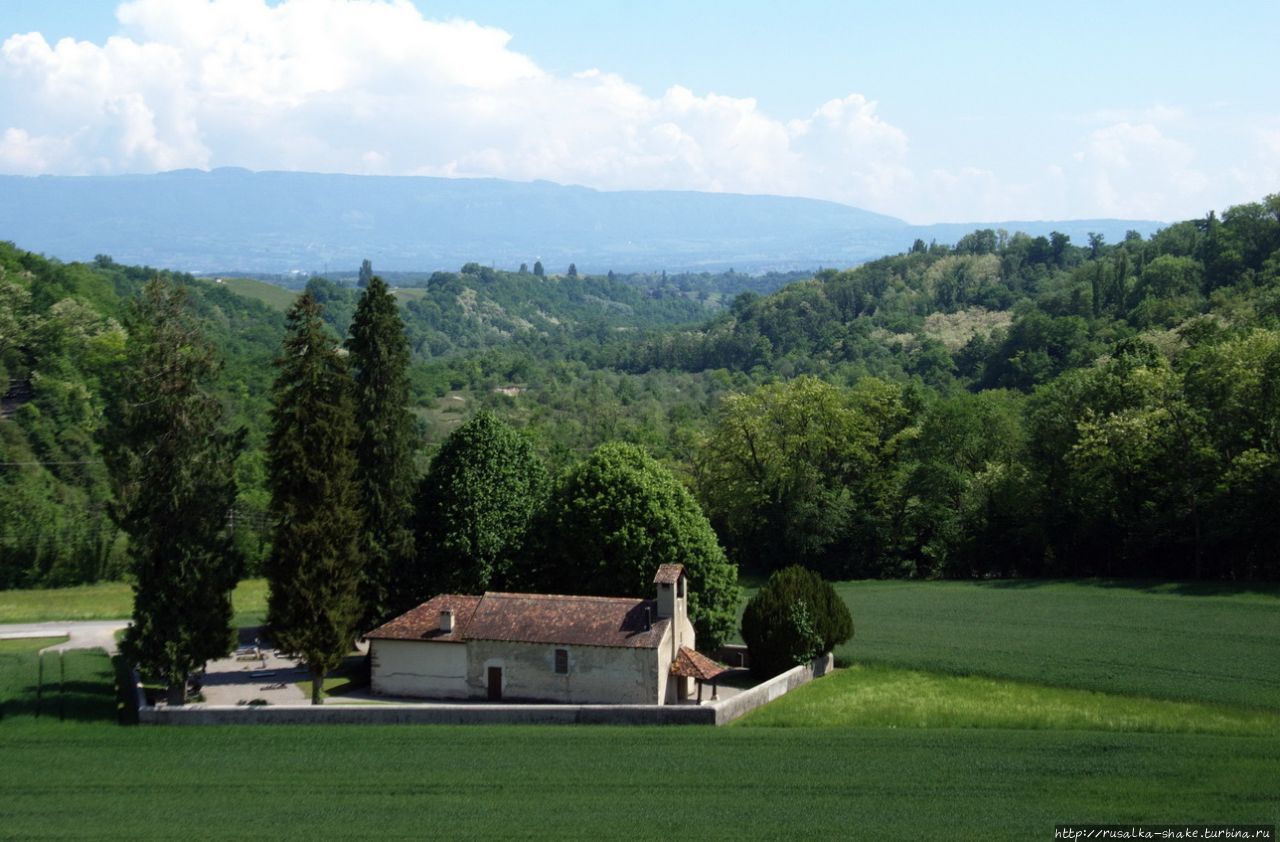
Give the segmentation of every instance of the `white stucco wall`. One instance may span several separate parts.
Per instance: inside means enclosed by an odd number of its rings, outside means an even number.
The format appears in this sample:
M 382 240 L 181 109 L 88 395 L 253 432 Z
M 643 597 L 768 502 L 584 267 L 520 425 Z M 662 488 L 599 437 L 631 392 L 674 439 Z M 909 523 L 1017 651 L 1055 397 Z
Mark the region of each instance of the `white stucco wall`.
M 504 642 L 471 640 L 466 644 L 470 651 L 467 681 L 473 698 L 487 698 L 488 668 L 501 667 L 503 683 L 502 694 L 504 700 L 532 700 L 579 704 L 602 703 L 633 704 L 657 704 L 661 698 L 660 682 L 666 679 L 665 670 L 659 670 L 659 650 L 647 649 Z M 554 672 L 554 654 L 557 647 L 568 650 L 569 669 L 567 675 Z
M 374 693 L 388 695 L 434 698 L 467 698 L 470 694 L 467 678 L 467 645 L 460 643 L 376 639 L 371 641 L 371 685 Z

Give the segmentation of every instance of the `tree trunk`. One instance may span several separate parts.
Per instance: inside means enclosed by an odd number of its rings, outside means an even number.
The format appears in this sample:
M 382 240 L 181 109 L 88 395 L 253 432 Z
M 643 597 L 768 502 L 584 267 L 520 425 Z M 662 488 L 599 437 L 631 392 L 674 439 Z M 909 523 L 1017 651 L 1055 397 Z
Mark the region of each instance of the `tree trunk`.
M 321 690 L 323 685 L 324 675 L 321 673 L 313 673 L 311 677 L 312 690 L 311 705 L 320 705 L 323 703 L 321 697 Z
M 185 701 L 187 679 L 184 675 L 182 678 L 169 684 L 167 688 L 166 701 L 169 706 L 182 706 Z

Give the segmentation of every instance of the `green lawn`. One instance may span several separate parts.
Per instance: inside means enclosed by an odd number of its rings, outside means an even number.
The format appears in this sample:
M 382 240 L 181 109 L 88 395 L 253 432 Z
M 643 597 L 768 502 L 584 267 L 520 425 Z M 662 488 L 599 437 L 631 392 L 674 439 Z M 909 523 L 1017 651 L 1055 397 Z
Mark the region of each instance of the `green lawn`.
M 881 663 L 928 671 L 1010 678 L 1031 683 L 1173 699 L 1247 705 L 1280 709 L 1280 585 L 1244 589 L 1218 585 L 1188 585 L 1115 582 L 927 582 L 873 581 L 840 583 L 836 587 L 851 609 L 856 629 L 855 639 L 835 651 L 842 662 Z
M 0 822 L 5 837 L 104 835 L 147 838 L 211 834 L 223 838 L 433 837 L 646 838 L 678 836 L 761 838 L 801 833 L 815 838 L 1051 838 L 1055 822 L 1276 822 L 1280 738 L 994 729 L 597 727 L 390 726 L 122 727 L 116 724 L 111 665 L 102 652 L 68 656 L 65 686 L 47 689 L 37 717 L 33 702 L 34 658 L 0 660 Z
M 363 690 L 369 686 L 365 655 L 355 653 L 347 656 L 339 667 L 325 677 L 321 690 L 322 700 L 334 696 L 344 696 L 356 690 Z M 310 679 L 295 683 L 309 700 L 312 689 Z
M 847 583 L 839 586 L 854 610 L 859 635 L 840 655 L 866 663 L 814 682 L 729 728 L 408 726 L 135 728 L 117 726 L 112 664 L 100 652 L 68 656 L 66 682 L 51 691 L 49 656 L 39 720 L 33 706 L 37 640 L 0 646 L 0 836 L 83 836 L 90 827 L 110 835 L 144 837 L 208 834 L 229 838 L 355 836 L 606 838 L 671 836 L 739 837 L 1052 839 L 1054 823 L 1280 823 L 1280 739 L 1274 665 L 1279 604 L 1274 591 L 1189 593 L 1178 588 L 1054 583 L 1030 587 L 964 583 Z M 262 601 L 259 582 L 243 593 Z
M 739 726 L 1040 729 L 1203 734 L 1280 736 L 1280 710 L 1178 701 L 1029 684 L 1002 679 L 923 672 L 879 665 L 858 665 L 807 685 L 739 720 Z
M 69 588 L 0 591 L 0 623 L 26 623 L 61 620 L 100 620 L 129 618 L 132 608 L 132 590 L 129 584 L 121 582 L 105 582 Z M 266 579 L 250 579 L 240 582 L 233 595 L 237 625 L 259 625 L 265 617 L 267 593 Z

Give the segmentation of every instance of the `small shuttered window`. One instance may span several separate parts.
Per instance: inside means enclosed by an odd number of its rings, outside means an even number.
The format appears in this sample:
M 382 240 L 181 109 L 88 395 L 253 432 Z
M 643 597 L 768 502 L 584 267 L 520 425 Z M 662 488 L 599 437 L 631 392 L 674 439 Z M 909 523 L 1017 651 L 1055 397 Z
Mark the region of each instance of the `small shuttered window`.
M 566 649 L 556 649 L 554 656 L 554 669 L 556 674 L 567 674 L 569 670 L 568 653 Z

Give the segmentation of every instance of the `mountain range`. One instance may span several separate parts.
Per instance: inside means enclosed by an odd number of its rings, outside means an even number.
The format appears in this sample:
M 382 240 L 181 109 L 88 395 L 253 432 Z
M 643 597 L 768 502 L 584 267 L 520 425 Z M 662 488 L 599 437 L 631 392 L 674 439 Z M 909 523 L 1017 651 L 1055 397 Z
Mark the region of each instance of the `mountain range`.
M 980 227 L 1042 235 L 1058 230 L 1081 244 L 1089 232 L 1101 233 L 1112 243 L 1134 229 L 1145 236 L 1164 226 L 1157 221 L 1112 219 L 949 223 L 917 226 L 896 218 L 829 201 L 789 197 L 684 191 L 605 191 L 546 182 L 274 172 L 221 168 L 119 176 L 0 176 L 0 237 L 61 260 L 87 260 L 104 253 L 120 261 L 195 272 L 311 273 L 351 268 L 367 257 L 381 271 L 453 269 L 470 261 L 509 269 L 541 259 L 548 272 L 563 272 L 571 261 L 583 272 L 735 269 L 748 272 L 847 266 L 908 249 L 916 239 L 949 243 Z

